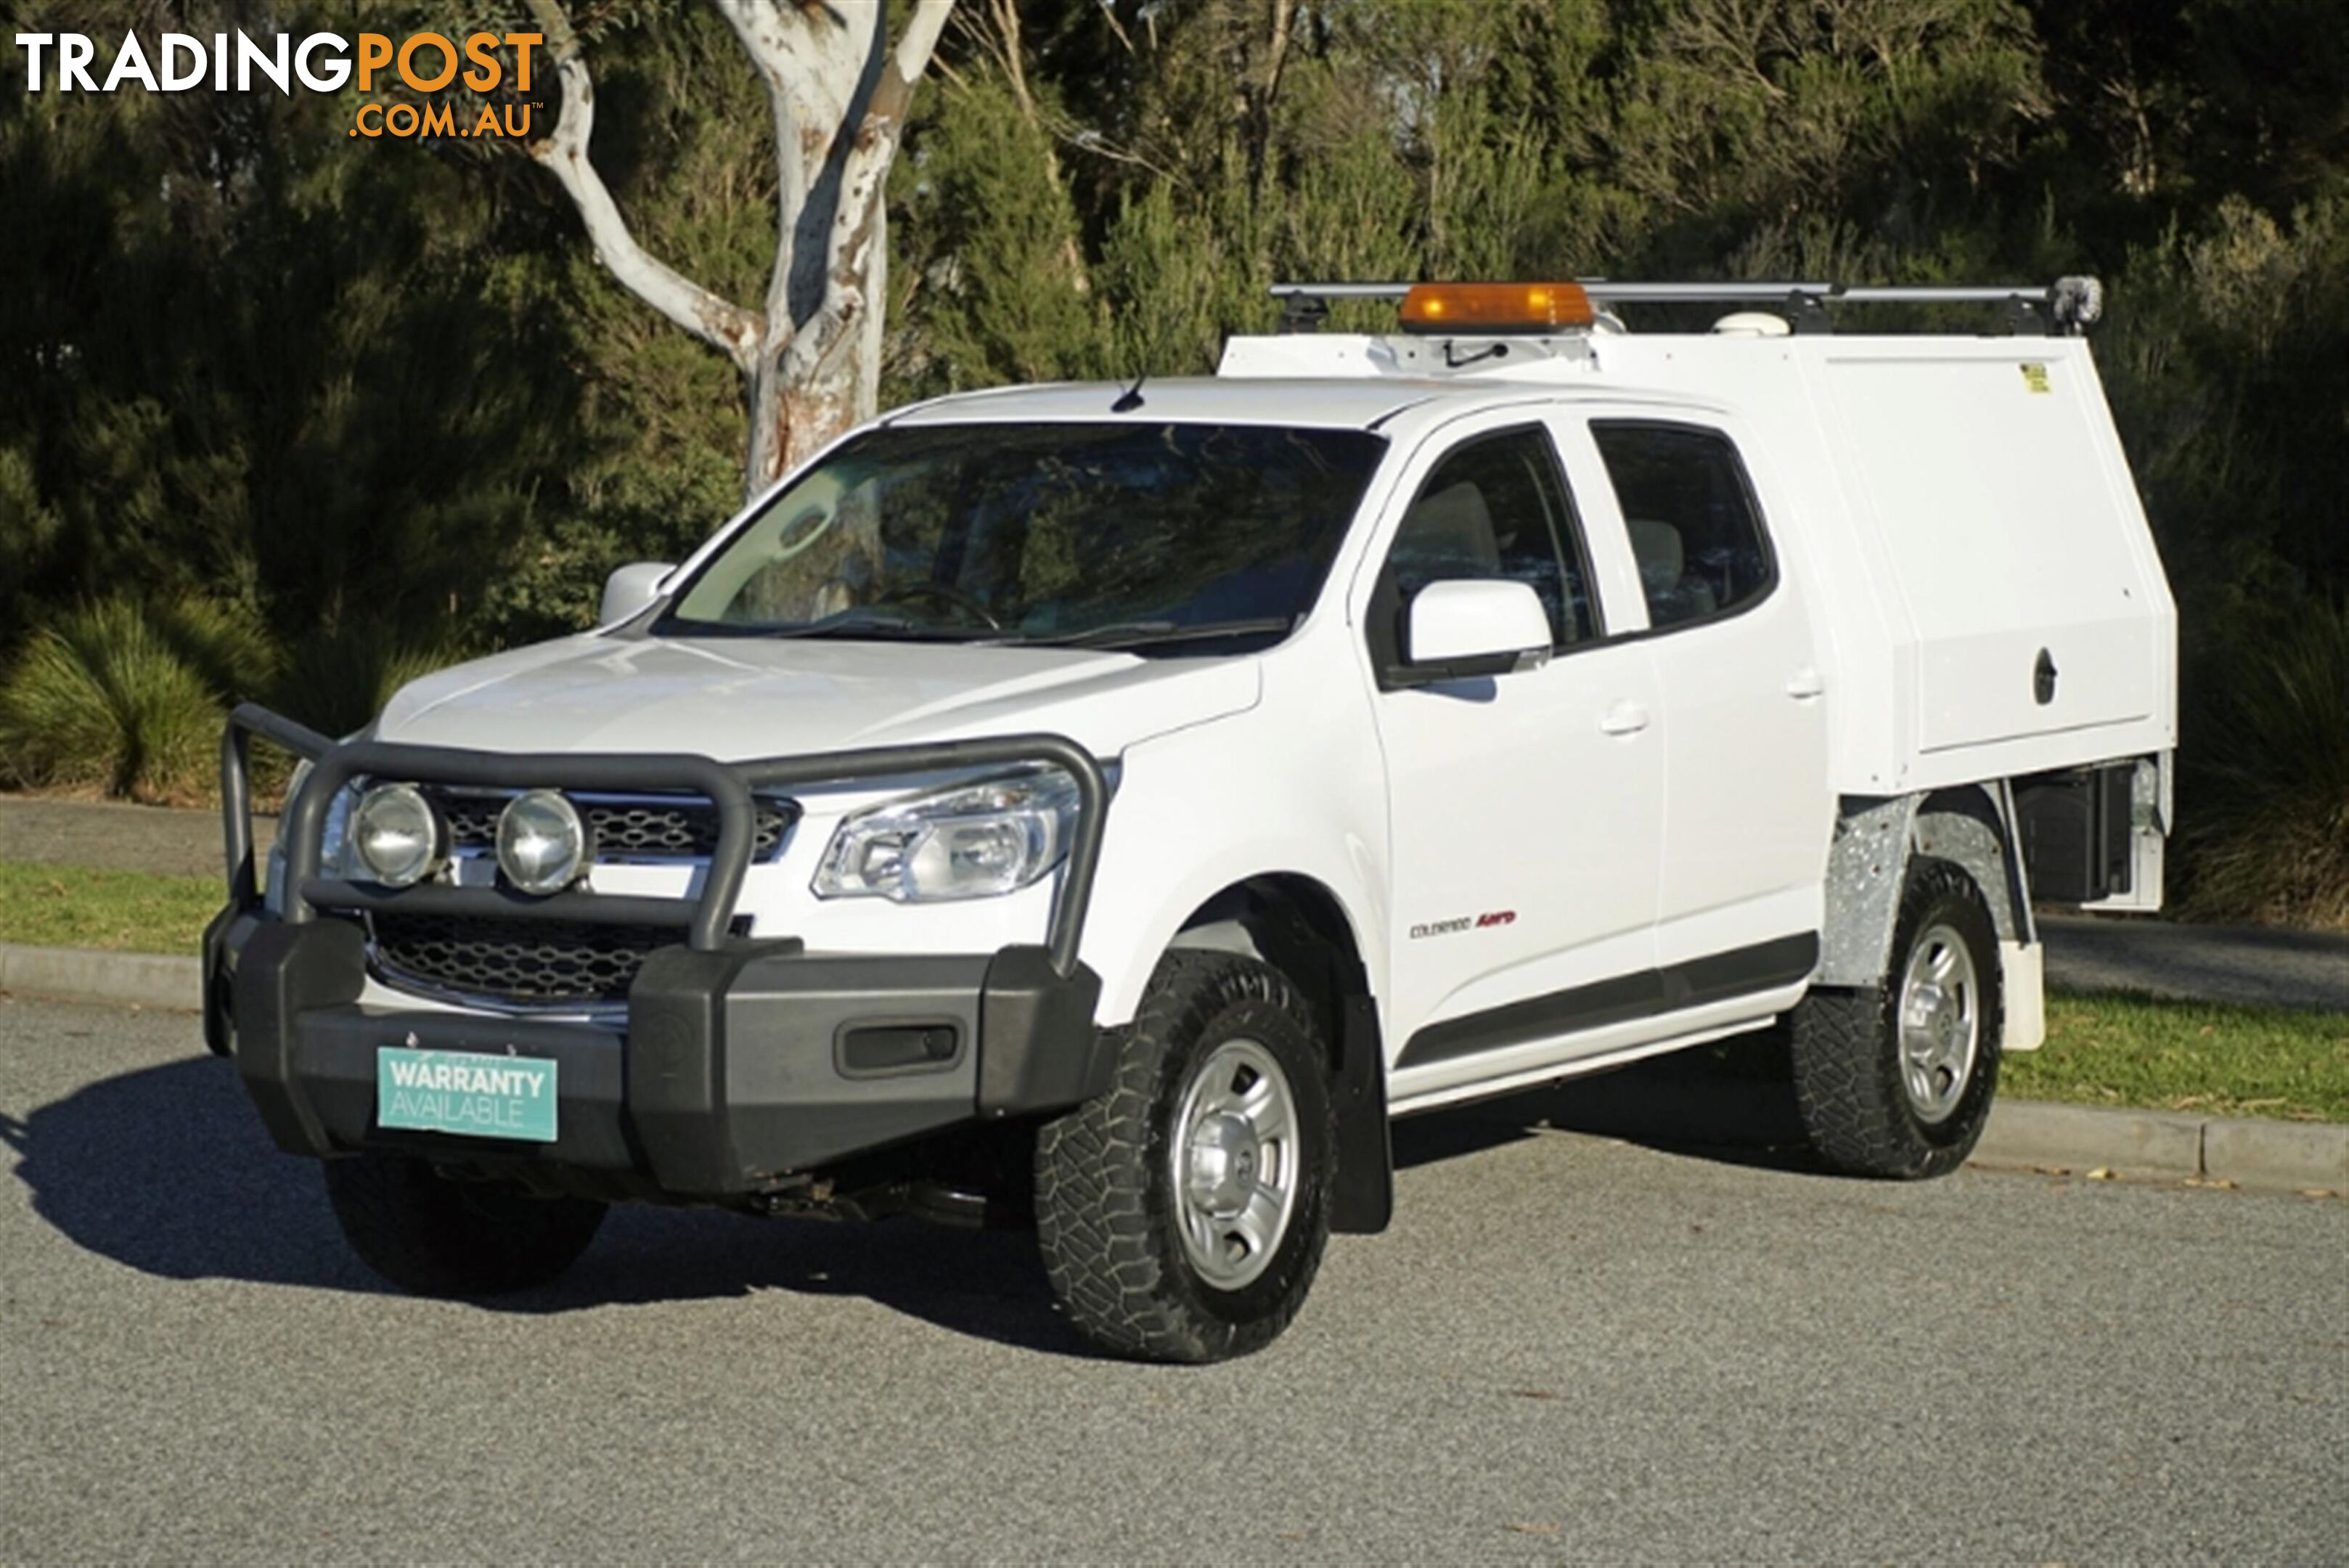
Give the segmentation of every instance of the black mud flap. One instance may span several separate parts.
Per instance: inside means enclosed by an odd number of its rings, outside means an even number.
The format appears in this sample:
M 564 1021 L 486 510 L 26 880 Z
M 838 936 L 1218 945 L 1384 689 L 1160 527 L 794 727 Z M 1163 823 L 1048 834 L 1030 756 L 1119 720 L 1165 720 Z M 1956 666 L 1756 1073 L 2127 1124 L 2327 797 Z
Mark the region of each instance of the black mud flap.
M 1340 1017 L 1340 1061 L 1333 1086 L 1337 1127 L 1337 1181 L 1331 1202 L 1331 1230 L 1340 1234 L 1375 1234 L 1388 1228 L 1393 1210 L 1392 1150 L 1385 1087 L 1386 1075 L 1375 1003 L 1369 996 L 1346 997 Z

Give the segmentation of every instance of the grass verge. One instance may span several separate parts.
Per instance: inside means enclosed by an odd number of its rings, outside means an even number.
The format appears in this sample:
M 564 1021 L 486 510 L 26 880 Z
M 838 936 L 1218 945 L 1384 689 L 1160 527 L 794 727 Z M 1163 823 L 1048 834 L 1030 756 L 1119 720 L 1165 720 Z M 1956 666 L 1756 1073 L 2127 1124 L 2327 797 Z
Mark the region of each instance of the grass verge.
M 221 907 L 224 898 L 218 878 L 163 876 L 140 872 L 0 861 L 0 943 L 196 955 L 203 927 Z
M 2178 1001 L 2129 993 L 2050 994 L 2047 1002 L 2047 1043 L 2040 1051 L 2006 1057 L 1999 1087 L 2002 1096 L 2100 1106 L 2161 1109 L 2204 1115 L 2349 1122 L 2349 1013 L 2304 1012 Z

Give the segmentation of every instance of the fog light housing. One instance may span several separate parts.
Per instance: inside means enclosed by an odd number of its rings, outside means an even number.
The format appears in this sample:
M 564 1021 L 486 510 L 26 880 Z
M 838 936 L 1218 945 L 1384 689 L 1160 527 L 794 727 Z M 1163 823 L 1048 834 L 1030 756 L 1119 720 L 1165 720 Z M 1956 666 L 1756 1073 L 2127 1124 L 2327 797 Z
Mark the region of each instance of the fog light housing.
M 523 892 L 545 896 L 561 891 L 577 882 L 593 858 L 594 847 L 589 828 L 574 805 L 559 792 L 535 789 L 516 796 L 500 814 L 497 834 L 497 859 L 507 882 Z
M 378 884 L 397 889 L 410 887 L 437 873 L 447 857 L 447 828 L 436 810 L 417 787 L 403 783 L 373 786 L 362 796 L 347 826 L 347 841 L 365 872 Z

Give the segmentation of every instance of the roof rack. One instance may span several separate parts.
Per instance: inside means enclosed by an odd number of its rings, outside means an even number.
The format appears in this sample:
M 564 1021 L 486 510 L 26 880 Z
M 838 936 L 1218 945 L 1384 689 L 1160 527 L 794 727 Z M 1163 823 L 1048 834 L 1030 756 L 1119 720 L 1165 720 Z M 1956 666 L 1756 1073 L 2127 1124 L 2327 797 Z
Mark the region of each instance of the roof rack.
M 1829 306 L 1893 304 L 1991 304 L 2005 306 L 2008 329 L 2017 335 L 2079 335 L 2101 317 L 2102 284 L 2092 276 L 2065 276 L 2045 286 L 1847 286 L 1826 282 L 1649 283 L 1577 279 L 1596 306 L 1646 304 L 1733 304 L 1785 306 L 1795 332 L 1831 332 Z M 1283 333 L 1318 331 L 1331 299 L 1402 299 L 1413 288 L 1410 283 L 1276 283 L 1269 292 L 1285 302 L 1279 329 Z

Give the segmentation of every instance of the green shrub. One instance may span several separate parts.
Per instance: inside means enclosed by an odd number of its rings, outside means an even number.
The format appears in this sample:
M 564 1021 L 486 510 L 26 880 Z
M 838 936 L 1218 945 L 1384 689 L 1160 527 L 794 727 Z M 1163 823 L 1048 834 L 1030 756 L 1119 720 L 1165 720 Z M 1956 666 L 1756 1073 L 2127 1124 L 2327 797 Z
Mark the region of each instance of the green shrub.
M 21 629 L 32 620 L 38 600 L 32 579 L 63 532 L 62 521 L 54 507 L 45 504 L 29 455 L 20 448 L 0 444 L 0 560 L 8 563 L 10 570 L 0 577 L 0 656 L 16 641 Z
M 160 803 L 189 803 L 215 797 L 218 744 L 226 710 L 240 699 L 257 698 L 329 734 L 342 735 L 366 724 L 400 686 L 460 657 L 452 648 L 429 646 L 378 623 L 361 622 L 311 635 L 285 654 L 252 611 L 231 602 L 197 598 L 160 606 L 119 597 L 82 607 L 36 629 L 0 678 L 0 774 L 24 785 L 94 791 Z M 265 798 L 288 762 L 263 746 L 254 753 L 255 785 Z
M 147 614 L 158 635 L 224 705 L 268 692 L 278 680 L 285 664 L 279 646 L 256 611 L 232 600 L 195 597 L 149 607 Z
M 119 597 L 84 607 L 35 631 L 0 685 L 0 767 L 26 784 L 94 789 L 150 801 L 188 801 L 202 797 L 215 767 L 224 694 L 181 649 L 167 624 L 183 615 L 217 630 L 201 612 L 152 615 L 134 601 Z
M 2243 639 L 2211 656 L 2189 696 L 2181 743 L 2180 834 L 2184 877 L 2182 911 L 2195 918 L 2349 929 L 2349 607 L 2313 601 L 2269 637 Z

